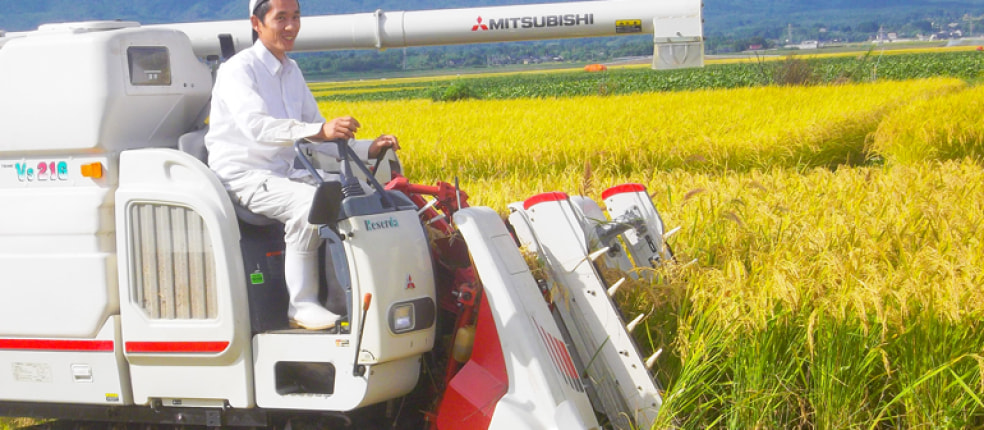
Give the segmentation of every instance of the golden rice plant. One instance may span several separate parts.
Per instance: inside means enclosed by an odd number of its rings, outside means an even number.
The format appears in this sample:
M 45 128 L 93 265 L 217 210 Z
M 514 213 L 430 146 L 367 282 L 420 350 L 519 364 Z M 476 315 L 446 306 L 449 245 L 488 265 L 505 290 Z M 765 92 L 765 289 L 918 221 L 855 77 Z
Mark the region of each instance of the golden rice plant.
M 984 110 L 984 86 L 978 86 L 968 90 L 942 97 L 921 100 L 899 109 L 882 121 L 873 137 L 872 150 L 890 162 L 901 163 L 910 163 L 926 160 L 946 160 L 963 158 L 967 156 L 984 161 L 984 124 L 981 120 L 981 114 Z
M 27 418 L 6 418 L 0 417 L 0 430 L 5 430 L 22 428 L 37 425 L 42 423 L 42 420 L 38 420 Z
M 930 308 L 947 321 L 960 322 L 984 316 L 984 290 L 973 287 L 984 284 L 984 171 L 977 163 L 965 161 L 884 168 L 872 167 L 830 170 L 818 168 L 804 174 L 786 169 L 719 175 L 678 171 L 658 174 L 649 181 L 650 190 L 667 190 L 654 196 L 668 224 L 684 226 L 686 242 L 682 252 L 705 268 L 689 280 L 702 286 L 694 297 L 698 301 L 731 296 L 735 300 L 721 304 L 717 316 L 731 324 L 762 327 L 776 308 L 800 309 L 807 305 L 842 319 L 851 317 L 897 326 L 915 313 Z
M 916 100 L 955 92 L 966 87 L 962 81 L 951 79 L 932 79 L 915 81 L 816 87 L 770 87 L 670 93 L 653 93 L 623 96 L 479 101 L 473 100 L 443 103 L 420 100 L 393 102 L 321 103 L 326 115 L 353 114 L 366 126 L 360 134 L 368 138 L 383 133 L 397 133 L 406 149 L 402 155 L 407 171 L 416 179 L 426 182 L 457 177 L 470 188 L 488 186 L 497 187 L 534 186 L 554 178 L 578 177 L 588 162 L 598 176 L 635 176 L 676 169 L 691 171 L 743 171 L 781 166 L 813 167 L 860 163 L 867 157 L 864 141 L 888 111 Z M 472 192 L 477 202 L 503 210 L 508 200 L 520 197 L 512 194 Z
M 679 314 L 686 320 L 652 325 L 653 331 L 669 331 L 679 361 L 662 361 L 669 394 L 661 419 L 678 418 L 686 427 L 770 428 L 813 427 L 837 429 L 876 426 L 906 428 L 952 423 L 943 427 L 971 427 L 980 422 L 983 407 L 972 394 L 983 390 L 979 355 L 984 351 L 984 290 L 984 203 L 984 168 L 970 160 L 908 166 L 814 169 L 806 173 L 788 169 L 723 174 L 681 171 L 656 173 L 646 183 L 667 225 L 684 227 L 674 245 L 679 261 L 698 260 L 675 282 L 687 282 L 688 304 L 662 308 L 664 312 Z M 665 286 L 653 285 L 657 295 Z M 614 182 L 631 178 L 607 178 Z

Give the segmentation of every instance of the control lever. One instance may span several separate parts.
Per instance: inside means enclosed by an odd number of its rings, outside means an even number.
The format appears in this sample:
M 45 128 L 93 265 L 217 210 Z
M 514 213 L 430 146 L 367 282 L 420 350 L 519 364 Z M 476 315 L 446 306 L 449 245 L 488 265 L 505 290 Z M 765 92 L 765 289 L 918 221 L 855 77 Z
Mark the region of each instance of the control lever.
M 360 321 L 360 326 L 358 336 L 356 340 L 355 351 L 355 357 L 353 371 L 353 376 L 359 377 L 365 374 L 365 366 L 360 366 L 358 362 L 361 351 L 361 345 L 366 324 L 367 312 L 370 306 L 372 298 L 372 294 L 367 292 L 364 296 L 362 314 Z

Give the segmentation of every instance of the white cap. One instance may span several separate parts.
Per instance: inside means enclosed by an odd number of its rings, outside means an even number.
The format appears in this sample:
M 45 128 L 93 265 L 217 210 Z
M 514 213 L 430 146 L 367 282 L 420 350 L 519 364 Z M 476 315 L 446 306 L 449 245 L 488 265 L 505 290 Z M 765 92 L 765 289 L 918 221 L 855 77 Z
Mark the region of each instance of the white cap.
M 249 5 L 249 9 L 248 16 L 252 16 L 255 10 L 257 5 L 261 0 L 250 0 Z

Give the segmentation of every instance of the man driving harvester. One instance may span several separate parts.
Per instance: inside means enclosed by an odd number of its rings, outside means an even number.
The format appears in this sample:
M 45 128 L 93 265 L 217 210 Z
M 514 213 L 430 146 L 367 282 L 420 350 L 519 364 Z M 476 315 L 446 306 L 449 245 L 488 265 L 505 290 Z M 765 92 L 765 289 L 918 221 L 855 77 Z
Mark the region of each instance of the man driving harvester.
M 314 330 L 332 328 L 339 317 L 325 308 L 318 300 L 318 249 L 322 243 L 317 227 L 308 223 L 307 219 L 315 192 L 314 179 L 306 170 L 293 168 L 293 143 L 301 138 L 316 142 L 354 138 L 361 124 L 352 116 L 343 116 L 327 121 L 321 114 L 296 62 L 288 57 L 300 29 L 300 8 L 297 0 L 249 0 L 254 45 L 231 58 L 219 68 L 212 94 L 210 124 L 205 140 L 209 155 L 208 163 L 238 202 L 250 211 L 282 222 L 285 226 L 285 278 L 289 299 L 288 317 L 292 326 Z M 363 158 L 374 158 L 385 148 L 399 149 L 397 137 L 383 134 L 373 141 L 354 145 L 353 149 Z

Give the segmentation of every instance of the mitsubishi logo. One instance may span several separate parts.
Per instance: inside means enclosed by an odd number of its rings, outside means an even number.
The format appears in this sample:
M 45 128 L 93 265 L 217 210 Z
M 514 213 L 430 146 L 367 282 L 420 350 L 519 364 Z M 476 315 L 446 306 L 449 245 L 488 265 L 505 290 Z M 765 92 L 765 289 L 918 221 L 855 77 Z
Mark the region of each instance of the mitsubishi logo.
M 414 289 L 416 288 L 415 284 L 412 279 L 412 275 L 408 275 L 407 286 L 406 284 L 406 289 Z
M 480 29 L 484 31 L 490 30 L 489 29 L 488 25 L 483 24 L 483 20 L 481 16 L 480 15 L 477 19 L 477 24 L 473 26 L 471 31 L 477 31 Z
M 477 17 L 477 22 L 472 28 L 473 32 L 480 31 L 491 31 L 517 29 L 533 29 L 578 26 L 589 26 L 594 25 L 594 15 L 590 13 L 586 14 L 570 14 L 554 15 L 532 16 L 521 16 L 498 18 L 493 18 L 485 21 L 481 16 Z

